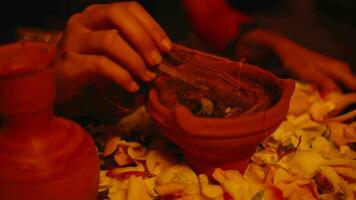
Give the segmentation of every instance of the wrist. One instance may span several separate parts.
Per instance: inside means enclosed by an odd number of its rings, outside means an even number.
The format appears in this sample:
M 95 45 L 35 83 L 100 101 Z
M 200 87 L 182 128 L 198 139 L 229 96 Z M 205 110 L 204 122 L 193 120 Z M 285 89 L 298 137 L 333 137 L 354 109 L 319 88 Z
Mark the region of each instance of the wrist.
M 251 30 L 241 37 L 241 43 L 244 44 L 252 45 L 257 46 L 261 46 L 269 49 L 277 53 L 278 54 L 282 53 L 296 45 L 294 42 L 283 36 L 273 32 L 261 28 L 257 28 L 252 30 Z

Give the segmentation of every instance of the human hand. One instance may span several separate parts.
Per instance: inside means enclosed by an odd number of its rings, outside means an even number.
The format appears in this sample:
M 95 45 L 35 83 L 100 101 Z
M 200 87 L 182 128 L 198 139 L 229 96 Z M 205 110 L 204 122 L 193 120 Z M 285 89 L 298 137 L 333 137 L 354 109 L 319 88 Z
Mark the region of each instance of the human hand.
M 85 86 L 98 77 L 102 76 L 110 79 L 125 89 L 131 92 L 136 92 L 139 88 L 135 78 L 145 81 L 149 81 L 155 78 L 155 74 L 149 70 L 149 67 L 159 64 L 162 58 L 159 52 L 166 52 L 170 50 L 172 45 L 170 40 L 164 31 L 156 21 L 136 2 L 123 2 L 110 4 L 92 5 L 87 8 L 81 13 L 73 15 L 68 21 L 66 30 L 58 46 L 58 55 L 54 62 L 57 75 L 58 95 L 58 100 L 66 100 L 78 92 L 78 90 Z
M 254 29 L 247 32 L 240 40 L 240 42 L 236 48 L 238 54 L 247 54 L 241 56 L 243 57 L 249 54 L 247 50 L 252 47 L 256 46 L 265 47 L 275 52 L 280 59 L 284 68 L 292 75 L 293 75 L 298 79 L 310 82 L 317 86 L 323 96 L 325 96 L 334 91 L 339 92 L 340 90 L 337 84 L 341 84 L 350 90 L 356 90 L 356 76 L 352 74 L 349 66 L 344 62 L 321 54 L 303 47 L 300 45 L 283 36 L 264 29 Z
M 295 75 L 298 79 L 310 82 L 316 85 L 319 89 L 322 95 L 326 95 L 332 92 L 339 92 L 340 90 L 338 84 L 345 86 L 348 90 L 356 90 L 356 76 L 352 74 L 351 70 L 347 63 L 321 54 L 317 52 L 307 49 L 295 43 L 289 42 L 287 44 L 283 44 L 276 50 L 281 60 L 283 65 L 291 74 Z

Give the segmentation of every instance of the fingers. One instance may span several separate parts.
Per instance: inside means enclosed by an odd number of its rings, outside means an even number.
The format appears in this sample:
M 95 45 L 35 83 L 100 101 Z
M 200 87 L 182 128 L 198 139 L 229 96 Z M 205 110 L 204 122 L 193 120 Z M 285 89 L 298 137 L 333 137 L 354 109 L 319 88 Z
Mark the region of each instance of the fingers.
M 312 82 L 320 88 L 320 93 L 324 96 L 332 92 L 341 92 L 340 88 L 336 85 L 334 81 L 328 77 L 322 74 L 318 75 L 320 76 L 314 77 L 314 80 L 310 81 Z
M 150 35 L 158 48 L 162 51 L 164 52 L 168 52 L 172 48 L 172 44 L 170 40 L 164 31 L 158 23 L 147 13 L 143 7 L 139 4 L 135 2 L 127 2 L 125 3 L 127 6 L 128 10 L 132 15 L 144 28 Z
M 129 44 L 120 36 L 116 30 L 109 30 L 105 31 L 98 31 L 87 33 L 82 34 L 76 37 L 76 41 L 73 41 L 81 44 L 73 51 L 75 51 L 81 54 L 98 54 L 107 56 L 129 71 L 130 73 L 144 81 L 150 81 L 155 78 L 156 75 L 148 70 L 145 63 L 137 52 L 133 50 Z
M 151 65 L 156 65 L 160 63 L 162 59 L 160 55 L 159 50 L 156 46 L 154 41 L 159 39 L 151 38 L 151 35 L 159 35 L 155 38 L 161 37 L 160 34 L 154 33 L 150 33 L 154 30 L 146 30 L 136 19 L 125 7 L 118 3 L 110 6 L 104 7 L 107 9 L 92 9 L 92 11 L 85 14 L 85 19 L 83 19 L 84 23 L 90 28 L 95 29 L 95 27 L 101 28 L 104 24 L 109 24 L 116 28 L 119 32 L 130 44 L 139 54 L 143 56 L 146 62 Z
M 344 85 L 349 89 L 352 90 L 356 90 L 356 76 L 352 74 L 352 73 L 349 67 L 346 63 L 341 63 L 343 62 L 339 63 L 335 64 L 337 65 L 332 65 L 327 68 L 321 68 L 321 71 L 329 76 L 335 80 L 340 82 Z
M 140 88 L 134 80 L 136 77 L 144 81 L 149 81 L 155 78 L 156 75 L 148 70 L 148 66 L 158 65 L 162 59 L 160 53 L 171 50 L 171 42 L 165 33 L 156 21 L 136 2 L 124 2 L 126 3 L 102 4 L 98 4 L 87 7 L 83 12 L 73 15 L 68 21 L 66 30 L 58 47 L 58 52 L 72 52 L 58 60 L 64 60 L 66 64 L 58 65 L 58 70 L 63 77 L 61 83 L 65 87 L 71 88 L 87 85 L 89 79 L 93 79 L 94 74 L 99 74 L 112 80 L 127 90 L 132 92 L 136 91 Z
M 334 77 L 343 84 L 349 89 L 352 90 L 356 90 L 356 76 L 353 75 L 353 74 L 341 71 L 336 71 L 338 72 L 334 73 Z
M 86 73 L 94 74 L 98 74 L 108 78 L 115 82 L 126 90 L 131 92 L 135 92 L 139 90 L 139 86 L 134 80 L 128 71 L 121 66 L 104 56 L 96 55 L 83 55 L 75 53 L 67 52 L 66 55 L 66 62 L 75 63 L 78 65 L 79 62 L 81 66 L 71 67 L 73 68 L 67 68 L 66 74 L 71 74 L 72 76 L 71 78 L 74 82 L 76 78 L 80 79 L 82 75 L 81 71 L 86 71 Z
M 305 80 L 314 83 L 319 89 L 321 94 L 324 95 L 325 95 L 331 92 L 339 92 L 340 90 L 339 88 L 332 79 L 328 77 L 328 76 L 313 68 L 311 68 L 309 69 L 304 71 L 302 75 L 300 76 Z
M 356 90 L 356 76 L 353 75 L 349 66 L 345 62 L 325 56 L 317 52 L 312 51 L 301 47 L 297 45 L 295 45 L 293 51 L 289 49 L 284 49 L 286 52 L 282 51 L 281 58 L 284 65 L 288 70 L 296 75 L 301 79 L 311 82 L 318 86 L 322 93 L 326 94 L 326 93 L 334 91 L 341 92 L 341 89 L 336 85 L 340 83 L 352 90 Z
M 113 7 L 118 7 L 118 9 L 123 8 L 125 8 L 136 20 L 149 34 L 157 47 L 161 50 L 161 51 L 166 52 L 172 49 L 172 44 L 169 38 L 165 32 L 161 27 L 146 11 L 139 3 L 133 1 L 129 2 L 125 2 L 113 4 L 109 5 Z M 88 7 L 83 11 L 86 12 L 90 12 L 94 11 L 98 9 L 102 9 L 108 5 L 99 4 L 95 4 Z
M 65 34 L 70 35 L 73 33 L 81 33 L 90 31 L 82 22 L 85 17 L 82 13 L 78 13 L 73 15 L 69 18 L 69 19 L 66 26 L 66 30 Z
M 101 8 L 105 6 L 104 4 L 91 4 L 91 5 L 87 7 L 82 11 L 85 12 L 90 12 L 99 8 Z

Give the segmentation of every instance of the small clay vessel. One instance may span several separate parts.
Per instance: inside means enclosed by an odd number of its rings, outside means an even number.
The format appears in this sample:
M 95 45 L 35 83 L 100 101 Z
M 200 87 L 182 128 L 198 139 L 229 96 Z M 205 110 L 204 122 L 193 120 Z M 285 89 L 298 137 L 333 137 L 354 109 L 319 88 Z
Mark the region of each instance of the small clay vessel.
M 150 91 L 148 109 L 149 113 L 164 135 L 178 145 L 184 153 L 185 158 L 196 172 L 211 174 L 214 168 L 235 169 L 244 172 L 258 144 L 275 130 L 285 118 L 288 110 L 290 99 L 294 89 L 294 82 L 290 80 L 280 79 L 264 69 L 244 63 L 233 61 L 176 45 L 171 52 L 171 57 L 176 58 L 175 63 L 178 63 L 177 68 L 184 67 L 185 73 L 195 79 L 214 89 L 207 91 L 208 95 L 225 90 L 223 98 L 217 98 L 217 104 L 225 100 L 235 101 L 239 104 L 244 112 L 235 117 L 203 117 L 194 115 L 188 107 L 181 103 L 179 99 L 188 93 L 196 90 L 187 90 L 180 86 L 175 85 L 176 81 L 164 75 L 155 80 L 156 87 Z M 236 92 L 227 93 L 229 86 L 232 91 L 236 85 Z M 228 96 L 235 97 L 230 100 Z
M 54 69 L 50 66 L 55 54 L 55 47 L 47 43 L 19 42 L 0 47 L 0 121 L 1 126 L 0 133 L 0 200 L 92 200 L 96 199 L 99 176 L 99 161 L 95 146 L 89 134 L 82 128 L 74 122 L 54 115 L 55 88 Z

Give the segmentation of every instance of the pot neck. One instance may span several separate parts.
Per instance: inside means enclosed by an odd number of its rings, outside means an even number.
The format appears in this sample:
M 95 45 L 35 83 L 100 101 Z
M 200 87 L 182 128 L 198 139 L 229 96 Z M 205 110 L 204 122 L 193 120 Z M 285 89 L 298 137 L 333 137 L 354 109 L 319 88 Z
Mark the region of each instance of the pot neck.
M 34 131 L 38 131 L 48 129 L 50 126 L 54 115 L 52 106 L 47 108 L 43 109 L 33 113 L 29 113 L 17 115 L 12 115 L 2 116 L 1 119 L 1 124 L 2 129 L 6 132 L 10 132 L 19 131 L 24 134 Z
M 0 119 L 2 123 L 2 128 L 11 129 L 33 130 L 38 129 L 41 127 L 46 127 L 53 116 L 53 110 L 55 94 L 55 83 L 53 77 L 53 70 L 47 69 L 33 74 L 5 79 L 0 79 Z
M 51 66 L 51 62 L 55 53 L 54 46 L 42 43 L 28 42 L 17 43 L 6 45 L 0 47 L 0 109 L 1 133 L 21 132 L 21 134 L 35 134 L 39 130 L 48 129 L 51 123 L 50 122 L 53 116 L 53 109 L 55 97 L 55 87 L 54 70 Z M 41 132 L 47 133 L 46 130 Z

